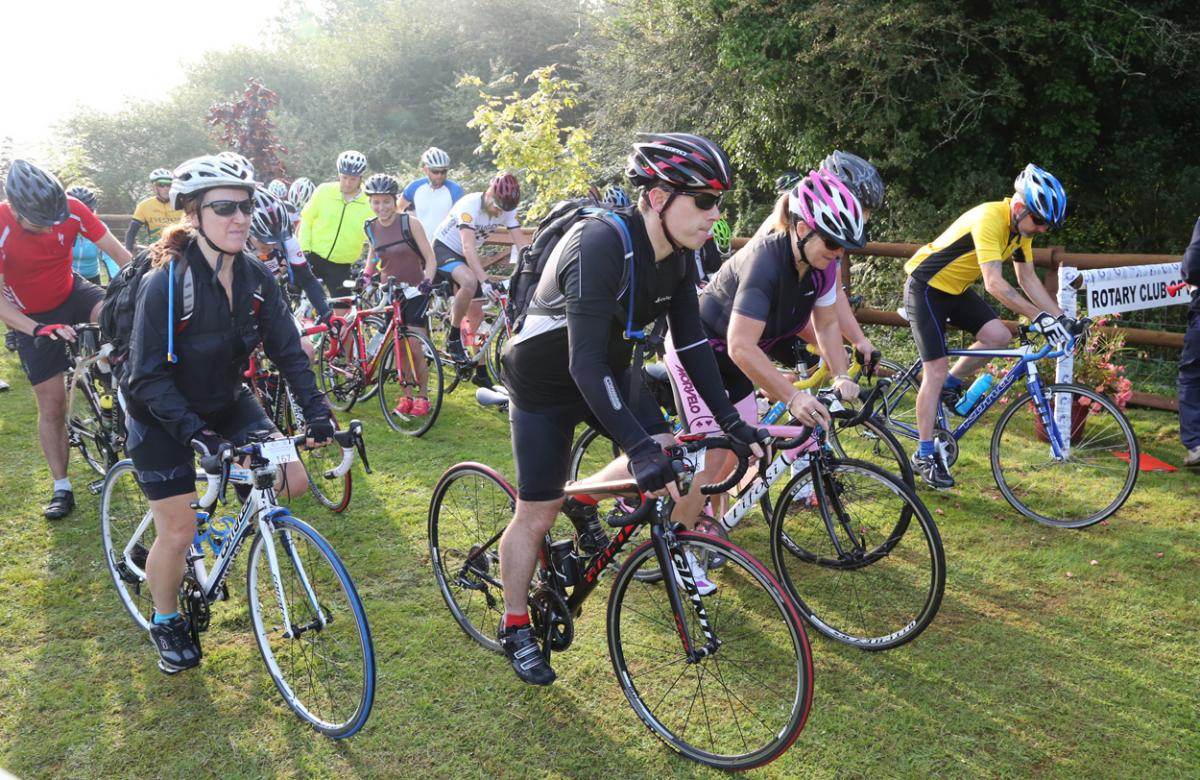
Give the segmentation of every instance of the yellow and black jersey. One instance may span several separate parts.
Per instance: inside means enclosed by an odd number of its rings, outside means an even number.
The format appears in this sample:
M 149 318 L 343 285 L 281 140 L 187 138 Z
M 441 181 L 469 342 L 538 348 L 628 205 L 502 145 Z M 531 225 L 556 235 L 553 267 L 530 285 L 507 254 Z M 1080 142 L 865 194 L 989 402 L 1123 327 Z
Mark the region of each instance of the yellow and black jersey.
M 1017 262 L 1033 262 L 1032 238 L 1019 234 L 1011 217 L 1011 198 L 1002 201 L 983 203 L 963 214 L 942 234 L 934 241 L 920 248 L 905 265 L 905 271 L 916 280 L 949 294 L 958 295 L 982 277 L 981 264 L 1012 259 Z

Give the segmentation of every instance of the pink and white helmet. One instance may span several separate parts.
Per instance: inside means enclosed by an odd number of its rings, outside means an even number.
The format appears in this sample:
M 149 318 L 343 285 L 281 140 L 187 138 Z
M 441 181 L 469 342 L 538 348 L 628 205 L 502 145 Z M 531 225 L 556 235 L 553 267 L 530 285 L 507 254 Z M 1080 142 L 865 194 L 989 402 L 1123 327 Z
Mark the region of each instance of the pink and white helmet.
M 832 172 L 823 169 L 818 171 L 812 171 L 797 184 L 789 196 L 789 207 L 792 214 L 811 229 L 836 242 L 846 249 L 859 249 L 865 245 L 866 239 L 863 211 L 859 201 L 847 186 Z

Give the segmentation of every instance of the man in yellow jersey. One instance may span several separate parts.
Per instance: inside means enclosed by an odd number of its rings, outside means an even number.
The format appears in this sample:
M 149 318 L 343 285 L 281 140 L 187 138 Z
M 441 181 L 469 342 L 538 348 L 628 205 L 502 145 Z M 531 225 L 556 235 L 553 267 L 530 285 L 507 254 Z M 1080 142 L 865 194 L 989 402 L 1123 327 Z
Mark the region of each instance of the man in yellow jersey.
M 150 244 L 158 239 L 164 228 L 179 221 L 182 216 L 182 212 L 171 207 L 169 201 L 169 192 L 173 173 L 163 167 L 152 171 L 148 176 L 154 190 L 153 196 L 144 199 L 136 205 L 132 219 L 127 229 L 124 242 L 127 250 L 132 254 L 136 251 L 137 239 L 143 227 L 147 231 L 146 245 Z
M 361 190 L 362 177 L 367 167 L 367 160 L 361 152 L 347 150 L 337 158 L 338 181 L 322 183 L 315 191 L 301 213 L 299 241 L 314 274 L 323 281 L 333 296 L 344 295 L 343 283 L 350 279 L 351 266 L 361 256 L 366 238 L 364 223 L 374 217 L 367 197 Z
M 949 373 L 945 333 L 947 323 L 975 334 L 974 348 L 1002 348 L 1010 342 L 1011 334 L 992 308 L 971 286 L 982 277 L 985 290 L 1014 312 L 1028 316 L 1049 341 L 1056 346 L 1065 343 L 1075 322 L 1065 317 L 1036 274 L 1033 264 L 1032 237 L 1062 226 L 1068 201 L 1059 180 L 1044 170 L 1030 163 L 1015 180 L 1013 197 L 982 204 L 961 215 L 938 239 L 920 248 L 906 264 L 905 309 L 923 365 L 923 377 L 916 404 L 919 446 L 912 459 L 914 468 L 931 489 L 949 489 L 955 483 L 933 440 L 938 404 L 944 398 L 951 408 L 957 402 L 964 382 L 987 358 L 960 358 Z M 1017 280 L 1024 296 L 1003 279 L 1002 262 L 1012 258 Z

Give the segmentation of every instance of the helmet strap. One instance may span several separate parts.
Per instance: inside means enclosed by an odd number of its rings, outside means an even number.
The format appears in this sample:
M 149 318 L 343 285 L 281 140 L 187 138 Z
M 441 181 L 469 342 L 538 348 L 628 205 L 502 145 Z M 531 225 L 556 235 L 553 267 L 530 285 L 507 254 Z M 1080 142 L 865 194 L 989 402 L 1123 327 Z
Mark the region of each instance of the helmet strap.
M 675 251 L 684 248 L 672 236 L 667 226 L 665 216 L 667 210 L 679 195 L 674 189 L 668 189 L 669 195 L 662 207 L 658 212 L 659 219 L 664 236 Z
M 811 267 L 811 263 L 807 257 L 805 246 L 807 242 L 813 235 L 817 235 L 817 231 L 810 229 L 807 234 L 802 237 L 797 229 L 797 248 L 799 253 L 800 261 L 805 265 Z M 795 226 L 799 227 L 800 223 L 797 221 Z

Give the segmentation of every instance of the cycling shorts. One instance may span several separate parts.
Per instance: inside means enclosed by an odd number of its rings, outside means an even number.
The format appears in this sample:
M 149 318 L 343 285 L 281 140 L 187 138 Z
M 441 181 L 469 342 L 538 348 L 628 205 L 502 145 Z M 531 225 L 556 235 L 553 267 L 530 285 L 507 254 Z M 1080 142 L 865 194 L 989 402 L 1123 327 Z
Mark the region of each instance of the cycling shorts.
M 439 241 L 435 241 L 433 247 L 438 270 L 435 277 L 435 283 L 449 282 L 454 290 L 458 288 L 458 283 L 453 278 L 453 272 L 460 267 L 468 267 L 465 258 Z M 472 299 L 479 299 L 483 296 L 477 282 L 476 289 L 472 295 Z
M 156 423 L 147 423 L 127 414 L 128 441 L 127 450 L 134 464 L 137 480 L 146 498 L 150 500 L 160 500 L 196 491 L 196 474 L 195 451 L 188 445 L 183 445 Z M 203 416 L 209 428 L 235 445 L 244 444 L 252 432 L 263 431 L 278 432 L 252 393 L 245 386 L 234 403 L 223 411 Z
M 12 330 L 12 339 L 18 353 L 22 367 L 31 384 L 38 385 L 66 371 L 71 363 L 64 343 L 60 341 L 49 341 L 40 346 L 35 345 L 34 337 Z M 73 287 L 66 300 L 55 308 L 45 312 L 26 314 L 40 324 L 61 324 L 72 325 L 93 321 L 92 312 L 104 299 L 105 289 L 92 284 L 76 273 Z
M 973 289 L 969 288 L 960 294 L 954 295 L 929 286 L 909 276 L 905 289 L 905 310 L 921 359 L 926 362 L 946 357 L 945 326 L 947 322 L 974 335 L 978 333 L 987 322 L 999 318 L 991 306 Z
M 518 497 L 524 501 L 547 501 L 560 499 L 569 474 L 570 454 L 576 428 L 582 421 L 603 432 L 603 428 L 592 413 L 590 408 L 582 398 L 576 403 L 533 410 L 522 409 L 511 403 L 509 410 L 516 470 Z M 654 402 L 643 382 L 638 402 L 628 404 L 640 424 L 650 436 L 669 433 L 670 428 L 658 404 Z

